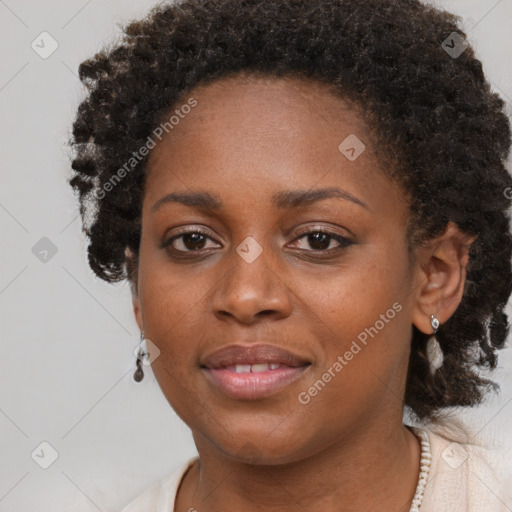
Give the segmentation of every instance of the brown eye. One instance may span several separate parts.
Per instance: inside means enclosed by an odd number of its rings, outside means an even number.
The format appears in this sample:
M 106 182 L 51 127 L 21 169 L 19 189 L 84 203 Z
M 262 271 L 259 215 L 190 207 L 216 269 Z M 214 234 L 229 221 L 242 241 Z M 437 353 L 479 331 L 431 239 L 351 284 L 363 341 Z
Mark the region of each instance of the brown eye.
M 167 240 L 162 244 L 162 248 L 170 246 L 174 250 L 178 252 L 191 252 L 209 248 L 206 245 L 208 240 L 212 240 L 210 236 L 205 232 L 195 229 L 174 236 Z
M 207 232 L 197 229 L 192 229 L 175 235 L 163 242 L 162 248 L 168 248 L 176 254 L 198 252 L 206 249 L 210 249 L 219 246 L 215 245 L 208 246 L 208 241 L 214 241 L 212 237 Z M 316 229 L 304 233 L 295 239 L 295 243 L 303 239 L 306 240 L 306 244 L 311 249 L 304 249 L 307 252 L 322 252 L 327 253 L 340 250 L 354 243 L 351 240 L 339 234 L 323 230 Z M 297 248 L 302 249 L 302 247 Z
M 188 249 L 195 250 L 204 248 L 206 237 L 199 233 L 188 233 L 181 236 L 183 245 Z
M 315 230 L 304 233 L 295 240 L 306 239 L 308 245 L 315 251 L 325 252 L 332 249 L 341 249 L 352 244 L 353 242 L 347 238 L 335 233 L 329 232 L 327 231 Z M 329 247 L 334 240 L 338 245 L 333 247 Z

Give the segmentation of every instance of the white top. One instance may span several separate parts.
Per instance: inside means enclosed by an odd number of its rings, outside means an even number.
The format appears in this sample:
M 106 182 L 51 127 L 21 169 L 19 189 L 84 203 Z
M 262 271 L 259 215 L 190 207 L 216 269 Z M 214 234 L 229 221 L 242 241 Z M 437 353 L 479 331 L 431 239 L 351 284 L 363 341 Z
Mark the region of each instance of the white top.
M 443 431 L 442 427 L 437 428 L 437 432 L 424 426 L 415 426 L 412 431 L 421 439 L 421 431 L 427 434 L 430 443 L 431 461 L 422 501 L 418 511 L 423 512 L 510 512 L 512 508 L 511 494 L 512 482 L 511 473 L 505 480 L 499 467 L 503 462 L 498 453 L 494 450 L 468 442 L 468 436 L 461 431 Z M 174 471 L 147 489 L 120 512 L 173 512 L 177 490 L 186 471 L 199 458 L 195 456 L 177 467 Z

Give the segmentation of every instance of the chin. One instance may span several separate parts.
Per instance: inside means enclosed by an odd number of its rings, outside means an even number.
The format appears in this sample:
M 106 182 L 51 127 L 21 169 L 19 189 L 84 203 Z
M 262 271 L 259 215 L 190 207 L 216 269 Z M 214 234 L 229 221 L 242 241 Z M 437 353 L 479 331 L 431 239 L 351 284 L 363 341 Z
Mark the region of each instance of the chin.
M 305 440 L 297 437 L 288 432 L 273 432 L 267 428 L 258 430 L 235 430 L 232 436 L 223 431 L 221 438 L 210 433 L 206 436 L 212 445 L 224 455 L 239 462 L 254 465 L 278 465 L 296 462 L 310 455 L 307 449 Z M 295 433 L 300 432 L 300 427 L 296 426 Z

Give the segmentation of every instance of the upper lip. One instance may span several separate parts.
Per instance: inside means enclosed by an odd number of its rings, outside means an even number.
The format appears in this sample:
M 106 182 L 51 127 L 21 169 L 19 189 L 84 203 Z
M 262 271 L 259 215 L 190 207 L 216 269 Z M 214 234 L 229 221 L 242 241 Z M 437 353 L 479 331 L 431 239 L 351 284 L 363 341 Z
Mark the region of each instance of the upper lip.
M 255 344 L 248 346 L 233 344 L 218 349 L 204 358 L 201 366 L 205 366 L 210 369 L 215 369 L 240 364 L 247 364 L 268 363 L 281 364 L 293 367 L 298 367 L 309 363 L 306 359 L 289 351 L 274 345 L 266 344 Z

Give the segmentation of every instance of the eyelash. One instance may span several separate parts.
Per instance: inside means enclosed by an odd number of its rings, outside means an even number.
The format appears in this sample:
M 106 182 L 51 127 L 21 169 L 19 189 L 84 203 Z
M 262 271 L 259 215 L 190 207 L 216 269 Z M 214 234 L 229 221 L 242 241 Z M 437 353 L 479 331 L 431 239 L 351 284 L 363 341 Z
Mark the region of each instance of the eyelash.
M 316 228 L 301 232 L 293 241 L 294 242 L 306 237 L 311 234 L 318 234 L 316 233 L 324 234 L 337 241 L 340 245 L 339 247 L 328 249 L 318 249 L 310 250 L 298 249 L 310 253 L 322 253 L 330 254 L 334 251 L 335 252 L 340 251 L 354 243 L 348 238 L 324 229 L 320 229 Z M 182 255 L 189 253 L 200 253 L 204 249 L 190 250 L 179 250 L 172 247 L 172 243 L 186 235 L 191 234 L 199 234 L 213 240 L 209 233 L 203 230 L 196 228 L 191 228 L 181 232 L 168 239 L 162 243 L 161 248 L 168 248 L 169 246 L 172 251 Z

